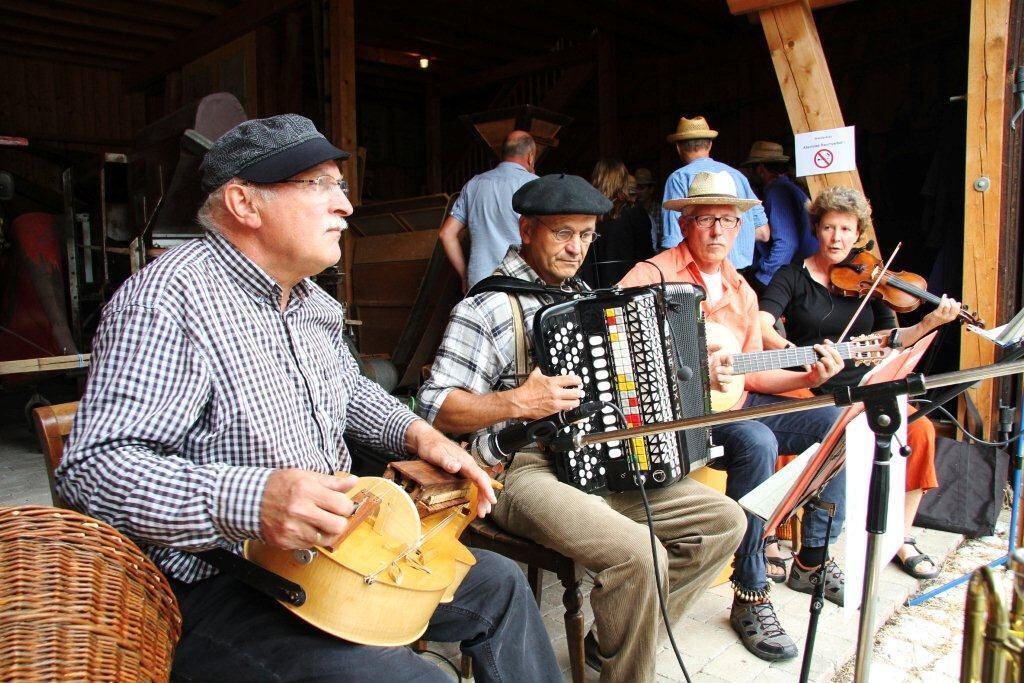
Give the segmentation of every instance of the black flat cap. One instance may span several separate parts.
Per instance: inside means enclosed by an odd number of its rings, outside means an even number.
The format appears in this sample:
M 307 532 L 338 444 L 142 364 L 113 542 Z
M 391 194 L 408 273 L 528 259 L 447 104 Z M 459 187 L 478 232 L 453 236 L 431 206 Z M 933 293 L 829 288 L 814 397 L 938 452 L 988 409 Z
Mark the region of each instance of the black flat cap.
M 516 191 L 512 198 L 512 207 L 515 212 L 525 216 L 548 215 L 604 215 L 612 209 L 613 203 L 586 180 L 578 176 L 563 174 L 552 174 L 535 179 L 525 184 Z
M 233 128 L 217 139 L 206 154 L 201 166 L 203 191 L 210 193 L 233 177 L 238 177 L 257 183 L 270 183 L 282 181 L 328 160 L 349 158 L 350 154 L 335 147 L 318 131 L 309 119 L 295 114 L 286 114 L 272 117 L 245 121 Z

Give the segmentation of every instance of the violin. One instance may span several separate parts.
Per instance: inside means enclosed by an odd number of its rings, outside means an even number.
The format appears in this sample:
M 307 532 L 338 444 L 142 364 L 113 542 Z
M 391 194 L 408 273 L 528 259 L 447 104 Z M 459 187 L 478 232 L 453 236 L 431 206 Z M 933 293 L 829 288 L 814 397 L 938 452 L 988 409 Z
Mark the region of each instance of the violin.
M 830 279 L 833 286 L 841 295 L 851 297 L 862 297 L 869 291 L 883 268 L 883 261 L 864 248 L 854 248 L 844 261 L 832 267 L 830 274 Z M 905 313 L 915 310 L 923 301 L 937 306 L 940 302 L 940 298 L 926 291 L 926 279 L 916 273 L 887 271 L 873 293 L 873 296 L 880 297 L 897 313 Z M 984 322 L 964 306 L 957 317 L 963 322 L 983 328 Z

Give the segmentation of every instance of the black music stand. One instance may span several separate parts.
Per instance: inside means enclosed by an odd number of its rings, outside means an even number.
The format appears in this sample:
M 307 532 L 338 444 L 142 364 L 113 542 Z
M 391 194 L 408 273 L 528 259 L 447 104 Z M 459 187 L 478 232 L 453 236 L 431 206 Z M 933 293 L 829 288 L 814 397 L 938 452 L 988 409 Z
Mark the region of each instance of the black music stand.
M 788 493 L 778 505 L 765 526 L 766 530 L 775 528 L 795 510 L 809 502 L 814 504 L 820 491 L 845 463 L 845 448 L 837 448 L 848 424 L 862 412 L 866 412 L 868 424 L 875 436 L 875 447 L 868 502 L 866 529 L 868 534 L 857 656 L 857 681 L 863 669 L 861 663 L 865 658 L 870 669 L 870 646 L 873 641 L 870 634 L 875 612 L 875 576 L 880 565 L 881 540 L 887 529 L 887 503 L 889 495 L 889 463 L 891 459 L 890 443 L 901 422 L 897 396 L 912 392 L 923 393 L 924 389 L 919 378 L 909 386 L 906 380 L 934 338 L 933 332 L 911 346 L 888 357 L 884 363 L 865 377 L 865 384 L 857 387 L 846 387 L 836 392 L 836 404 L 846 406 Z M 810 617 L 800 681 L 807 681 L 812 657 L 818 619 L 823 603 L 825 561 L 819 569 L 819 580 L 810 605 Z M 829 513 L 829 532 L 833 516 Z M 832 513 L 818 501 L 817 505 Z

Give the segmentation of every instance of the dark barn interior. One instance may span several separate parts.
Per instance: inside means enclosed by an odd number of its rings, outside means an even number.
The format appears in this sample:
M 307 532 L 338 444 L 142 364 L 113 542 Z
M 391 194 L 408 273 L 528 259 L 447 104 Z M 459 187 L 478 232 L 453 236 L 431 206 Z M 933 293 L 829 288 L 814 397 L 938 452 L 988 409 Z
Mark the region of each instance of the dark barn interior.
M 334 142 L 359 153 L 353 169 L 356 208 L 354 241 L 366 236 L 357 219 L 383 202 L 452 194 L 471 176 L 494 165 L 495 157 L 465 117 L 529 104 L 569 118 L 538 163 L 539 174 L 566 171 L 587 177 L 599 157 L 620 157 L 630 168 L 649 167 L 660 182 L 680 164 L 666 138 L 680 116 L 704 115 L 719 133 L 712 156 L 737 165 L 755 140 L 775 140 L 793 148 L 791 118 L 758 15 L 730 12 L 741 0 L 632 1 L 530 0 L 509 5 L 489 0 L 434 3 L 350 0 L 56 0 L 46 3 L 4 0 L 0 47 L 0 135 L 9 136 L 0 150 L 0 169 L 13 175 L 14 195 L 2 208 L 8 222 L 24 212 L 49 212 L 91 244 L 91 279 L 71 294 L 72 331 L 79 349 L 86 349 L 101 301 L 158 245 L 152 237 L 170 222 L 187 223 L 187 201 L 172 205 L 175 167 L 187 156 L 181 133 L 194 127 L 197 100 L 218 91 L 233 94 L 249 119 L 293 111 L 310 117 Z M 856 126 L 859 179 L 875 210 L 878 241 L 883 254 L 903 242 L 895 267 L 928 275 L 935 290 L 960 296 L 964 235 L 964 163 L 970 3 L 954 0 L 916 0 L 904 2 L 823 0 L 809 3 L 845 123 Z M 337 291 L 359 317 L 376 304 L 394 309 L 375 332 L 372 312 L 358 335 L 374 341 L 362 352 L 390 354 L 424 292 L 399 292 L 397 303 L 372 294 L 382 261 L 349 244 L 351 278 L 343 271 Z M 408 247 L 417 274 L 399 282 L 414 291 L 431 260 L 431 244 Z M 1007 282 L 1016 282 L 1016 230 L 1010 230 L 999 267 Z M 446 199 L 429 200 L 421 225 L 398 230 L 432 230 Z M 955 367 L 957 340 L 950 334 L 939 368 Z M 999 305 L 1015 311 L 1015 293 Z M 405 249 L 392 240 L 375 249 Z

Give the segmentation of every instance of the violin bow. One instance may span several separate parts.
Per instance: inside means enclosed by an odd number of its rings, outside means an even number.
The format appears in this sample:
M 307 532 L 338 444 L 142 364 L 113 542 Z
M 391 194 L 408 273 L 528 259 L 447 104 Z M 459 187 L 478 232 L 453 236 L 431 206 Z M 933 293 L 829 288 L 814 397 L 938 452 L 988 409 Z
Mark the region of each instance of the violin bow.
M 870 300 L 871 296 L 889 269 L 889 267 L 902 245 L 900 241 L 893 250 L 889 258 L 885 263 L 866 294 L 849 322 L 838 339 L 833 343 L 838 344 L 842 342 L 850 331 L 854 323 L 859 316 L 865 306 Z

